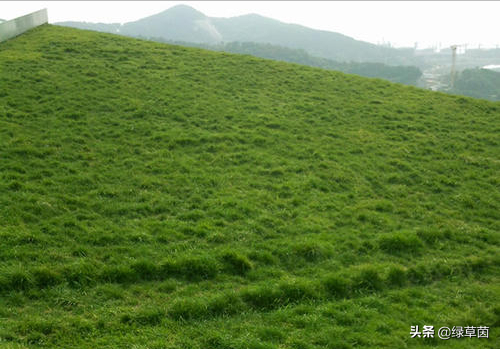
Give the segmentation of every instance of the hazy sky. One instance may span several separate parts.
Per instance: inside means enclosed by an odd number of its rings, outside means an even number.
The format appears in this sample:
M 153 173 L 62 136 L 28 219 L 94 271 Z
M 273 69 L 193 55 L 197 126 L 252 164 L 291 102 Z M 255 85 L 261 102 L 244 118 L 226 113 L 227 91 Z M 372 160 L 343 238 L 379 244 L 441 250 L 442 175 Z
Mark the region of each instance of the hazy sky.
M 496 1 L 327 1 L 20 1 L 0 1 L 0 19 L 11 19 L 47 7 L 50 23 L 61 21 L 80 21 L 109 23 L 133 21 L 160 12 L 177 4 L 186 4 L 212 17 L 229 17 L 251 13 L 255 13 L 289 23 L 295 23 L 317 29 L 339 32 L 357 39 L 375 43 L 389 42 L 394 46 L 412 46 L 418 41 L 420 48 L 441 44 L 441 47 L 465 43 L 476 46 L 481 43 L 483 47 L 500 46 L 500 2 Z

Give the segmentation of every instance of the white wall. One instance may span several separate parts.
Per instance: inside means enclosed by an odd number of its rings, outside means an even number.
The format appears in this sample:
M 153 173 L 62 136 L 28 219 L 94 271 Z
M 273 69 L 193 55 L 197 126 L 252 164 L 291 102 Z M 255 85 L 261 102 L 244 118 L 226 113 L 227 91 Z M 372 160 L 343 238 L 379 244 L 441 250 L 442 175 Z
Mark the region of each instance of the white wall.
M 33 28 L 43 24 L 48 23 L 47 9 L 43 9 L 33 13 L 0 23 L 0 42 L 2 42 L 21 34 Z

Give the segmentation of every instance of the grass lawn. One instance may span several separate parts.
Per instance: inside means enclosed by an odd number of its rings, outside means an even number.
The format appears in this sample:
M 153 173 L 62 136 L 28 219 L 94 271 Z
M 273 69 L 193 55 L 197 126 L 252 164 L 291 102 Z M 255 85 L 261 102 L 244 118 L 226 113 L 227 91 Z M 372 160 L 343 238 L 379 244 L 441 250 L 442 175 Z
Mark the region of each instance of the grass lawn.
M 200 349 L 427 348 L 436 346 L 454 348 L 500 348 L 500 103 L 461 97 L 299 65 L 138 40 L 107 34 L 45 25 L 0 45 L 0 348 L 179 348 Z M 437 339 L 437 329 L 443 326 L 489 326 L 489 338 Z M 410 327 L 434 325 L 436 338 L 410 338 Z

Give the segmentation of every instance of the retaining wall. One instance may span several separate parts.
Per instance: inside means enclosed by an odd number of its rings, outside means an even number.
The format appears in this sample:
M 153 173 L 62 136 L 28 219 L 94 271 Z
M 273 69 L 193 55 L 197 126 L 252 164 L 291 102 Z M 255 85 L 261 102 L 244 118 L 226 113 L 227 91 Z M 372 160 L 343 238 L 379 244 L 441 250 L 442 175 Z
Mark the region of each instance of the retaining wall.
M 0 42 L 2 42 L 19 35 L 33 28 L 43 24 L 48 23 L 48 18 L 47 9 L 43 9 L 5 22 L 0 23 Z

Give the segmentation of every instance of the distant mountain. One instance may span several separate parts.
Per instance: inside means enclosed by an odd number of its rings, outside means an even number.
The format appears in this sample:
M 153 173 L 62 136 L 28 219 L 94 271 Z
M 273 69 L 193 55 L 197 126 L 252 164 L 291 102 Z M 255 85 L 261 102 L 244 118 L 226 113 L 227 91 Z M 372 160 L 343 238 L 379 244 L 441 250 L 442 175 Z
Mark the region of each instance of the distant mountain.
M 218 31 L 213 25 L 211 19 L 193 8 L 186 5 L 178 5 L 159 13 L 136 21 L 123 24 L 110 24 L 79 22 L 58 22 L 57 25 L 67 26 L 82 29 L 113 33 L 118 33 L 124 35 L 137 37 L 150 38 L 154 37 L 169 40 L 185 41 L 189 42 L 210 44 L 222 42 L 223 38 Z
M 212 44 L 224 42 L 248 42 L 265 43 L 306 50 L 311 55 L 340 61 L 371 62 L 379 62 L 393 65 L 412 64 L 416 61 L 412 49 L 399 49 L 379 46 L 352 38 L 338 33 L 313 29 L 294 24 L 289 24 L 255 14 L 226 18 L 207 17 L 202 13 L 186 5 L 178 5 L 160 13 L 133 22 L 129 22 L 122 25 L 111 24 L 76 22 L 60 22 L 55 24 L 60 25 L 106 32 L 118 33 L 129 36 L 138 36 L 148 38 L 159 38 L 197 43 Z
M 406 64 L 413 61 L 413 51 L 384 47 L 357 40 L 339 33 L 312 29 L 300 25 L 283 23 L 273 19 L 254 14 L 225 19 L 219 18 L 212 19 L 217 28 L 226 41 L 233 41 L 267 43 L 293 48 L 306 50 L 311 55 L 340 61 L 373 62 L 379 62 L 391 64 Z
M 479 98 L 487 99 L 495 101 L 500 101 L 500 73 L 486 69 L 466 69 L 459 74 L 455 82 L 455 87 L 448 92 Z
M 147 37 L 161 37 L 166 39 L 170 39 L 187 41 L 205 43 L 212 43 L 224 41 L 222 36 L 214 26 L 211 19 L 200 12 L 186 5 L 179 5 L 157 14 L 141 19 L 137 21 L 124 24 L 120 29 L 121 34 L 133 36 L 139 35 Z

